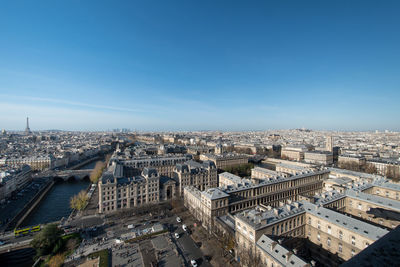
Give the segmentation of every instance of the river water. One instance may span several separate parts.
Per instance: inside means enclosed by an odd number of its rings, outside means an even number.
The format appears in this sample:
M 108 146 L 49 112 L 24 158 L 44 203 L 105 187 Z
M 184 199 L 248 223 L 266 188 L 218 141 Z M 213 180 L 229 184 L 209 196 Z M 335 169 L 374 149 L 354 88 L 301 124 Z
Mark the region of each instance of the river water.
M 82 190 L 86 190 L 90 184 L 89 180 L 79 180 L 74 181 L 62 182 L 57 182 L 44 198 L 41 202 L 36 208 L 27 218 L 20 227 L 25 226 L 31 226 L 60 220 L 64 217 L 66 218 L 70 215 L 71 211 L 69 203 L 72 196 L 78 193 Z M 93 169 L 96 163 L 96 161 L 83 166 L 81 169 Z

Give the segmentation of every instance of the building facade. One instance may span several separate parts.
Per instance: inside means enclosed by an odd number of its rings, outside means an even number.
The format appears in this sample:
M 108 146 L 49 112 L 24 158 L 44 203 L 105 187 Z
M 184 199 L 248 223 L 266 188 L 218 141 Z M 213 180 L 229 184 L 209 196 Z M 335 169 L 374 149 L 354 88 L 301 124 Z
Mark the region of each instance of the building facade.
M 225 153 L 223 154 L 201 154 L 200 156 L 200 160 L 205 161 L 213 161 L 219 170 L 220 169 L 224 169 L 228 167 L 236 166 L 246 164 L 248 163 L 248 157 L 249 156 L 245 155 L 230 153 Z
M 182 196 L 184 187 L 189 186 L 193 186 L 197 188 L 202 191 L 208 188 L 217 187 L 218 185 L 217 168 L 214 162 L 210 161 L 204 161 L 203 163 L 199 163 L 191 160 L 186 162 L 182 164 L 176 164 L 174 171 L 174 177 L 178 181 L 179 187 L 179 192 Z
M 99 192 L 99 213 L 107 213 L 123 209 L 141 206 L 148 204 L 154 204 L 158 203 L 166 198 L 171 198 L 175 197 L 175 190 L 176 184 L 169 177 L 161 177 L 158 173 L 156 169 L 148 168 L 143 169 L 142 175 L 138 176 L 126 177 L 124 174 L 124 166 L 121 165 L 114 162 L 103 175 L 98 184 Z M 161 192 L 163 190 L 166 192 Z

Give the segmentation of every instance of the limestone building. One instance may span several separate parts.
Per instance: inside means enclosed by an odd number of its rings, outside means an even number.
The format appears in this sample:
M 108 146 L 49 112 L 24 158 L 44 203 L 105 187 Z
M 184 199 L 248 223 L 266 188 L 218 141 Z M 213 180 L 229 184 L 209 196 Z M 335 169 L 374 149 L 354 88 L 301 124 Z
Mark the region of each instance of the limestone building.
M 229 153 L 226 153 L 222 154 L 201 154 L 200 156 L 200 160 L 204 161 L 208 161 L 209 160 L 214 162 L 218 169 L 223 169 L 229 167 L 240 165 L 249 163 L 248 162 L 248 156 L 240 154 Z
M 302 161 L 304 158 L 304 154 L 307 150 L 306 147 L 302 146 L 288 146 L 281 149 L 281 157 L 284 158 L 291 160 L 300 161 Z
M 328 151 L 306 151 L 308 152 L 304 152 L 304 161 L 310 163 L 318 164 L 323 165 L 329 165 L 333 164 L 333 153 Z
M 254 179 L 254 178 L 259 179 L 263 179 L 270 178 L 278 176 L 286 177 L 289 176 L 287 173 L 275 171 L 264 168 L 258 167 L 256 167 L 251 170 L 251 178 Z
M 214 162 L 210 161 L 204 161 L 203 163 L 199 163 L 191 160 L 184 163 L 183 164 L 179 163 L 175 166 L 174 173 L 174 177 L 178 181 L 179 187 L 179 192 L 182 196 L 184 187 L 189 186 L 193 186 L 201 190 L 206 190 L 207 188 L 218 187 L 217 174 L 217 168 Z
M 192 214 L 197 214 L 196 218 L 201 221 L 203 226 L 207 229 L 211 231 L 214 224 L 214 219 L 208 216 L 220 216 L 228 213 L 236 213 L 246 209 L 252 208 L 262 204 L 265 205 L 278 206 L 280 202 L 288 200 L 297 201 L 300 195 L 313 195 L 322 191 L 323 180 L 327 178 L 329 171 L 325 170 L 320 171 L 302 174 L 290 177 L 279 177 L 266 179 L 257 184 L 244 180 L 238 183 L 233 179 L 232 184 L 225 187 L 212 188 L 205 191 L 201 191 L 193 187 L 186 187 L 184 190 L 184 204 Z M 226 179 L 230 179 L 228 175 L 224 175 Z
M 192 155 L 175 156 L 177 155 L 163 155 L 161 156 L 152 156 L 134 157 L 133 159 L 123 160 L 117 160 L 121 163 L 126 166 L 136 169 L 139 174 L 144 168 L 152 168 L 156 169 L 159 174 L 171 177 L 173 177 L 176 164 L 180 164 L 192 159 Z
M 115 162 L 114 162 L 102 176 L 98 184 L 99 192 L 99 213 L 106 213 L 128 208 L 140 206 L 147 204 L 155 204 L 161 202 L 159 201 L 170 199 L 176 196 L 175 187 L 176 189 L 176 182 L 167 177 L 159 175 L 156 169 L 150 168 L 144 168 L 140 176 L 126 176 L 124 173 L 124 166 Z
M 301 240 L 301 242 L 293 243 L 296 250 L 303 250 L 306 246 L 314 258 L 318 259 L 318 262 L 326 266 L 337 265 L 349 259 L 389 232 L 381 228 L 358 220 L 312 203 L 302 201 L 293 203 L 283 204 L 279 207 L 273 208 L 269 206 L 266 207 L 260 206 L 235 214 L 235 234 L 237 257 L 241 257 L 242 252 L 247 252 L 247 248 L 255 248 L 259 241 L 263 236 L 267 236 L 287 240 L 287 245 L 292 240 Z M 317 248 L 324 248 L 322 251 Z M 334 257 L 327 255 L 336 255 Z

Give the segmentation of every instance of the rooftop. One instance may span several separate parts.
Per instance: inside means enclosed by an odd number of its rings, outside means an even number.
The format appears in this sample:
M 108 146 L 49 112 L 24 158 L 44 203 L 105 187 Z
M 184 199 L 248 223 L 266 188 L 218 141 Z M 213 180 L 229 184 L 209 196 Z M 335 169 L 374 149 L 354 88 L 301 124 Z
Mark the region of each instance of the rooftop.
M 305 201 L 301 201 L 307 213 L 311 213 L 315 216 L 334 224 L 366 237 L 372 240 L 376 240 L 388 233 L 388 231 L 379 227 L 364 222 L 331 210 Z
M 285 204 L 282 206 L 277 208 L 273 208 L 269 205 L 266 209 L 260 206 L 255 207 L 255 208 L 243 211 L 236 214 L 234 216 L 240 219 L 248 224 L 255 229 L 261 229 L 271 224 L 287 218 L 293 216 L 300 214 L 305 212 L 303 205 L 304 204 L 296 202 L 289 204 Z
M 400 201 L 398 201 L 387 198 L 374 195 L 365 193 L 351 189 L 349 189 L 345 191 L 346 196 L 350 197 L 354 199 L 357 199 L 374 204 L 380 206 L 384 207 L 390 210 L 394 210 L 395 211 L 400 212 Z
M 275 241 L 263 234 L 257 242 L 257 246 L 279 263 L 283 266 L 290 266 L 297 267 L 310 266 L 310 264 L 309 264 L 300 258 L 291 251 L 288 250 Z
M 201 192 L 202 195 L 211 200 L 222 198 L 229 197 L 229 195 L 222 191 L 218 188 L 211 188 Z

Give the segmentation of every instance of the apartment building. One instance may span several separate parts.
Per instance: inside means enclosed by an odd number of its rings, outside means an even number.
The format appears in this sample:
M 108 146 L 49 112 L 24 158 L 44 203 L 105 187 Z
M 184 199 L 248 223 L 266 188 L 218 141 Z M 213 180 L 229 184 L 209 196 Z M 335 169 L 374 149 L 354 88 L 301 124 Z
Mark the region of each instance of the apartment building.
M 393 229 L 400 225 L 400 202 L 389 198 L 382 197 L 364 192 L 369 192 L 373 188 L 373 184 L 364 184 L 359 186 L 352 186 L 345 190 L 343 193 L 335 190 L 320 193 L 310 197 L 300 197 L 301 200 L 307 200 L 307 201 L 324 207 L 333 209 L 352 216 L 361 220 L 390 229 Z
M 381 228 L 358 220 L 323 207 L 307 202 L 298 202 L 283 204 L 279 207 L 273 208 L 269 206 L 260 206 L 235 214 L 235 234 L 237 258 L 241 257 L 242 252 L 246 253 L 248 248 L 255 248 L 264 235 L 274 238 L 290 240 L 302 240 L 297 249 L 301 250 L 306 246 L 321 265 L 329 266 L 336 265 L 351 258 L 368 246 L 389 232 Z M 336 255 L 336 257 L 328 257 L 328 255 Z M 291 266 L 287 263 L 281 266 Z M 321 247 L 325 252 L 321 252 Z
M 303 172 L 316 170 L 315 169 L 314 167 L 311 167 L 307 164 L 297 165 L 299 164 L 285 163 L 280 163 L 276 165 L 275 170 L 280 173 L 285 173 L 291 175 L 295 175 Z
M 374 180 L 383 178 L 381 177 L 383 176 L 376 175 L 360 172 L 343 169 L 335 168 L 329 168 L 330 172 L 330 177 L 333 178 L 337 178 L 344 177 L 352 179 L 355 182 L 365 182 L 372 183 Z
M 166 198 L 171 198 L 175 197 L 175 191 L 176 183 L 168 177 L 161 177 L 158 173 L 156 169 L 150 168 L 144 168 L 140 176 L 126 177 L 124 174 L 124 166 L 115 162 L 114 162 L 102 176 L 98 184 L 99 192 L 99 213 L 107 213 L 122 209 L 140 206 L 147 204 L 154 204 L 158 203 Z
M 389 160 L 379 159 L 371 159 L 367 161 L 368 163 L 373 165 L 376 168 L 377 174 L 385 176 L 396 177 L 400 177 L 400 161 Z
M 360 191 L 352 190 L 347 190 L 345 194 L 346 194 L 346 207 L 345 212 L 361 219 L 372 222 L 378 225 L 381 225 L 387 228 L 393 229 L 400 225 L 400 202 L 398 201 L 387 198 L 369 194 Z
M 281 158 L 285 158 L 291 160 L 300 161 L 304 160 L 304 154 L 307 150 L 307 148 L 303 146 L 286 146 L 288 147 L 283 147 L 281 150 Z
M 13 192 L 22 188 L 31 180 L 32 176 L 32 170 L 29 165 L 24 165 L 18 169 L 11 169 L 7 168 L 6 170 L 2 171 L 0 169 L 0 202 L 4 201 L 6 197 L 10 197 Z
M 289 177 L 279 177 L 266 179 L 257 184 L 244 180 L 237 184 L 237 178 L 233 177 L 231 184 L 224 187 L 214 188 L 202 191 L 192 187 L 186 187 L 184 190 L 184 201 L 185 205 L 192 213 L 196 213 L 199 220 L 203 222 L 203 226 L 207 229 L 211 230 L 214 224 L 214 218 L 207 218 L 207 216 L 220 216 L 228 213 L 236 213 L 246 209 L 252 208 L 262 204 L 273 206 L 278 206 L 280 202 L 284 202 L 287 200 L 297 201 L 300 195 L 306 196 L 321 192 L 322 188 L 323 180 L 327 178 L 329 171 L 325 170 L 307 173 Z M 229 179 L 231 175 L 224 175 L 224 179 Z M 199 196 L 202 196 L 202 202 Z M 209 200 L 206 196 L 210 196 Z
M 192 159 L 192 156 L 188 154 L 188 155 L 179 156 L 173 155 L 151 156 L 134 157 L 133 159 L 119 160 L 118 161 L 129 167 L 136 169 L 140 172 L 145 168 L 153 168 L 157 170 L 158 174 L 173 177 L 175 169 L 176 164 L 182 164 L 187 161 Z
M 388 182 L 386 179 L 378 179 L 371 183 L 371 187 L 368 188 L 362 191 L 365 193 L 376 195 L 381 197 L 388 198 L 395 200 L 400 200 L 400 184 L 396 184 Z
M 287 173 L 275 171 L 264 168 L 258 167 L 256 167 L 251 170 L 251 178 L 254 179 L 263 179 L 270 178 L 278 176 L 285 177 L 289 176 Z
M 342 164 L 353 164 L 357 166 L 360 166 L 366 163 L 366 161 L 365 157 L 359 156 L 347 155 L 346 154 L 338 156 L 338 162 L 339 166 Z
M 222 154 L 201 154 L 200 156 L 200 160 L 205 161 L 213 161 L 219 170 L 220 169 L 226 169 L 224 168 L 240 165 L 249 163 L 248 162 L 248 156 L 246 155 L 231 153 L 226 153 Z
M 199 163 L 191 160 L 182 164 L 178 163 L 175 167 L 174 172 L 174 178 L 178 181 L 179 187 L 179 192 L 182 196 L 184 187 L 189 186 L 193 186 L 197 188 L 202 191 L 208 188 L 216 187 L 218 186 L 217 173 L 217 167 L 213 161 L 204 161 L 203 163 Z
M 329 165 L 333 164 L 333 153 L 328 151 L 306 151 L 308 152 L 304 152 L 304 161 L 310 163 L 318 164 L 323 165 Z
M 23 166 L 24 165 L 28 165 L 30 166 L 32 170 L 43 170 L 48 169 L 53 167 L 53 164 L 55 160 L 54 156 L 50 155 L 44 155 L 42 156 L 22 157 L 16 158 L 8 157 L 0 159 L 0 166 L 4 166 L 5 165 L 9 166 L 13 168 L 18 168 Z
M 319 262 L 324 262 L 327 266 L 332 265 L 331 261 L 336 261 L 336 264 L 347 260 L 354 256 L 374 242 L 389 232 L 384 229 L 342 214 L 326 208 L 307 202 L 303 202 L 304 208 L 306 212 L 306 225 L 305 230 L 307 239 L 317 246 L 311 246 L 314 255 L 319 258 Z M 322 253 L 317 247 L 322 247 L 327 253 Z M 333 257 L 328 257 L 335 254 L 340 258 L 336 259 Z
M 289 250 L 280 244 L 276 241 L 270 238 L 266 235 L 262 235 L 256 244 L 256 253 L 260 256 L 259 261 L 262 266 L 270 267 L 279 266 L 302 267 L 309 267 L 312 265 L 299 257 L 291 250 Z

